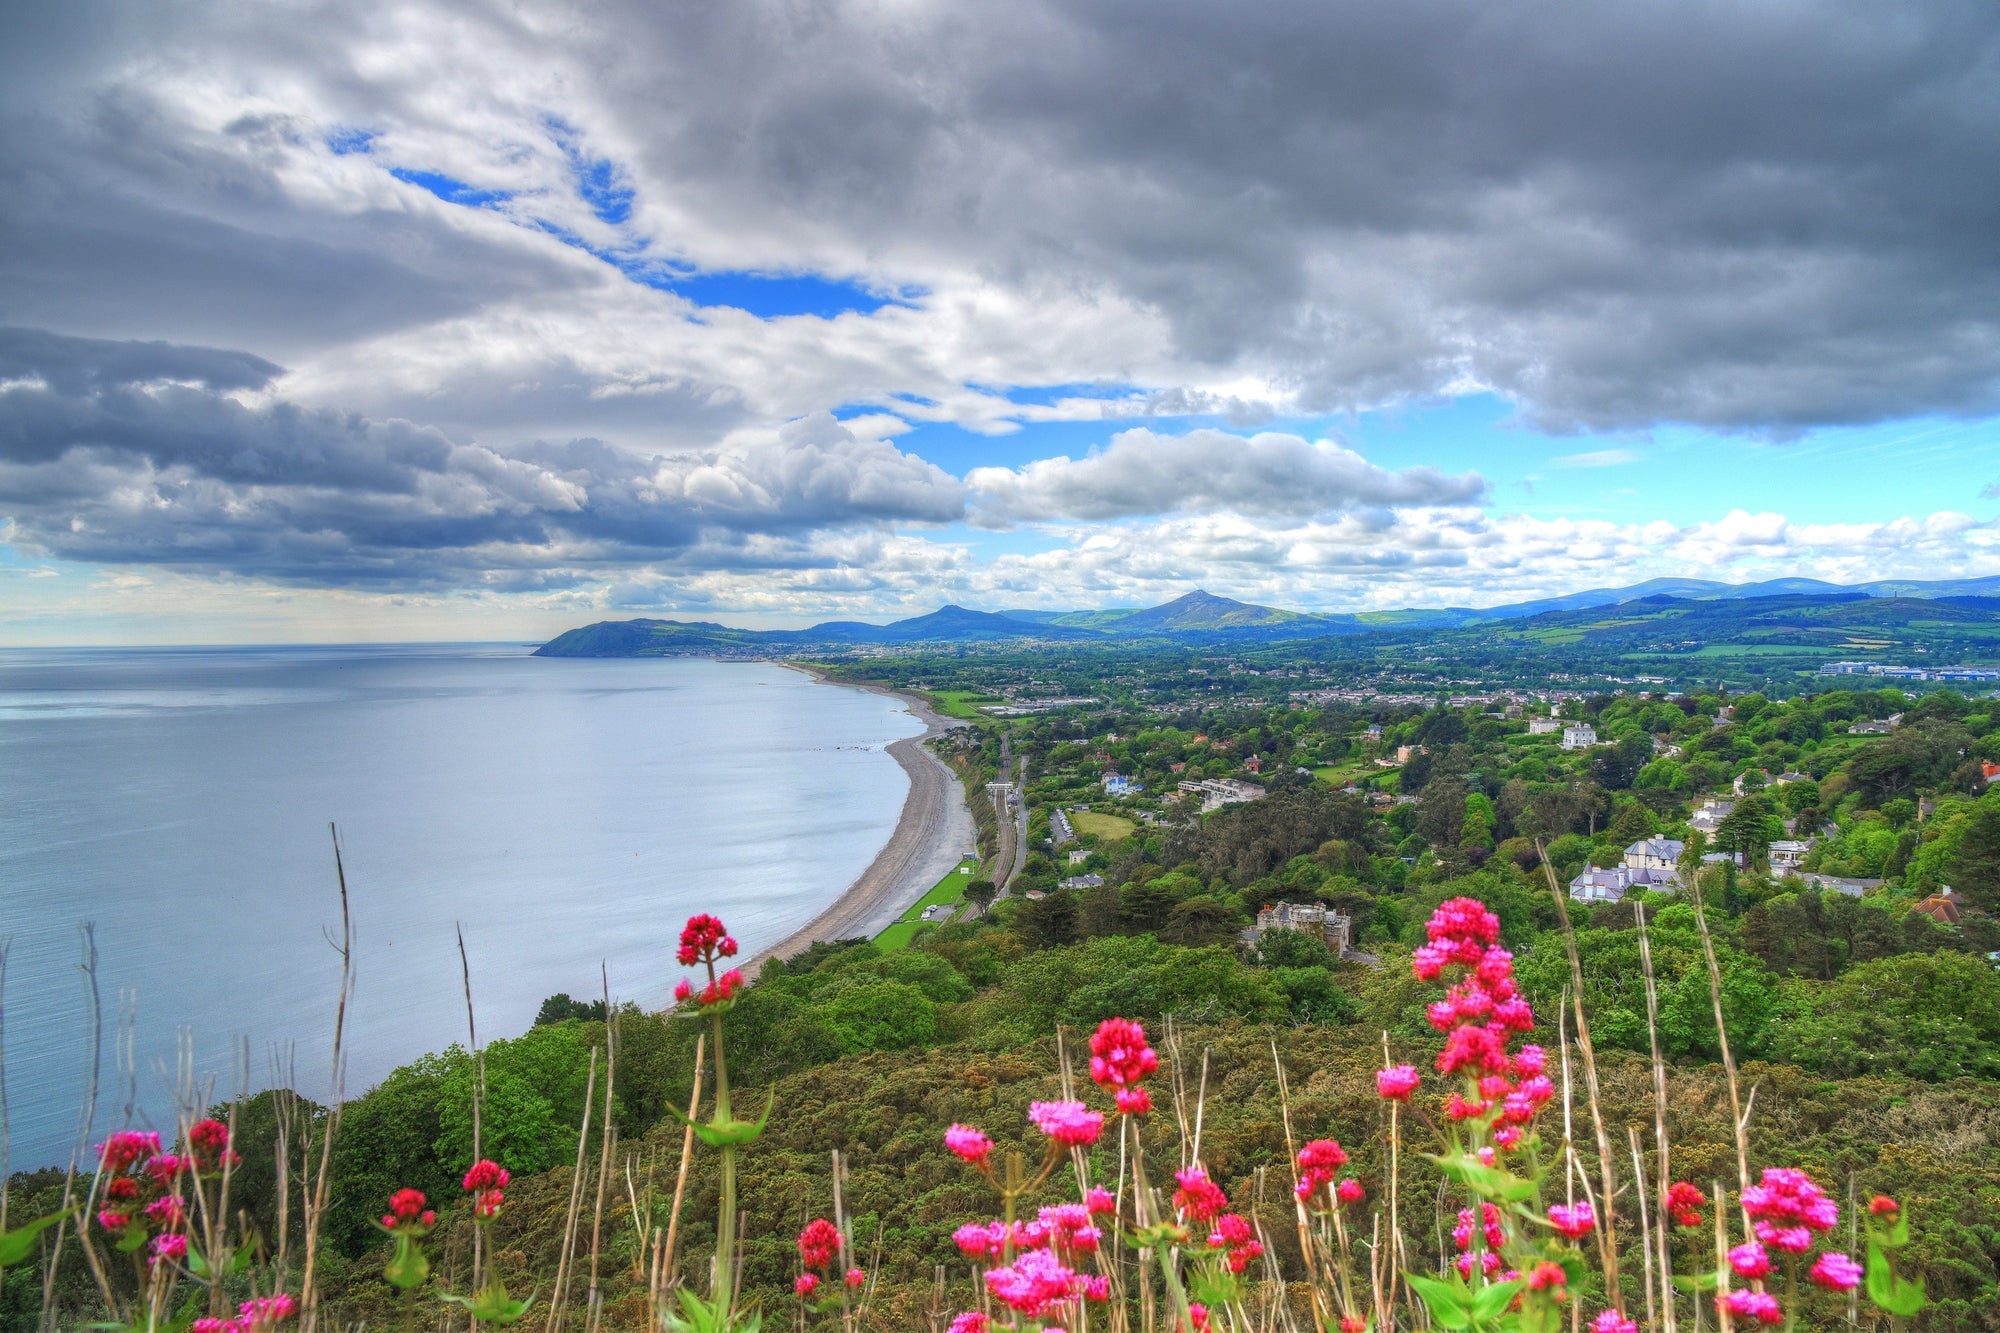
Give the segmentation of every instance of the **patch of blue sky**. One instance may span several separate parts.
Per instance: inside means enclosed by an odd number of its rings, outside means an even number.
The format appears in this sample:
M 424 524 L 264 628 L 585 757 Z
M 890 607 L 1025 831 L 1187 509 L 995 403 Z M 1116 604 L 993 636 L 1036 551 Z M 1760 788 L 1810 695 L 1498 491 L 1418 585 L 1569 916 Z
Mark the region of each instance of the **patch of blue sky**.
M 336 155 L 347 155 L 369 152 L 376 137 L 376 132 L 354 127 L 340 127 L 329 133 L 324 139 L 329 150 Z
M 469 207 L 484 208 L 508 201 L 513 197 L 512 192 L 481 189 L 438 172 L 416 171 L 404 168 L 390 168 L 390 174 L 398 180 L 426 190 L 444 202 Z
M 1005 386 L 971 385 L 967 386 L 1004 397 L 1015 403 L 1037 406 L 1051 406 L 1070 399 L 1100 399 L 1108 401 L 1118 401 L 1144 392 L 1136 386 L 1117 382 L 1072 382 L 1056 385 L 1024 386 Z
M 624 226 L 630 219 L 636 194 L 625 172 L 609 159 L 591 155 L 582 146 L 580 133 L 559 118 L 549 117 L 545 122 L 554 141 L 567 160 L 579 195 L 599 220 L 609 226 Z

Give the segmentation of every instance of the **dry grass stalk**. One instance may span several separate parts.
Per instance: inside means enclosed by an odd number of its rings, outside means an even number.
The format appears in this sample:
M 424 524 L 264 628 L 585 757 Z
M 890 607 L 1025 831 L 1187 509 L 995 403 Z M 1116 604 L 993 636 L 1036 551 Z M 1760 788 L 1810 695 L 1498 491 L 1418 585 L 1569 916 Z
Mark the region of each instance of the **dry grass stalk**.
M 562 1245 L 545 1323 L 546 1333 L 553 1333 L 567 1305 L 569 1279 L 578 1227 L 584 1170 L 585 1149 L 594 1105 L 598 1050 L 593 1046 L 590 1053 L 584 1109 L 566 1213 Z
M 693 1121 L 699 1109 L 704 1073 L 705 1033 L 698 1036 L 691 1092 L 675 1186 L 664 1249 L 657 1267 L 657 1281 L 659 1289 L 652 1293 L 651 1307 L 657 1312 L 666 1289 L 675 1281 L 674 1264 L 677 1251 L 678 1231 L 694 1140 Z
M 1279 1086 L 1281 1113 L 1288 1162 L 1291 1168 L 1296 1224 L 1311 1293 L 1317 1327 L 1326 1328 L 1335 1317 L 1327 1307 L 1315 1247 L 1305 1203 L 1298 1195 L 1297 1155 L 1298 1149 L 1290 1116 L 1288 1079 L 1274 1039 L 1271 1050 Z
M 1663 1327 L 1658 1318 L 1660 1307 L 1656 1300 L 1655 1245 L 1648 1196 L 1648 1181 L 1643 1162 L 1638 1131 L 1629 1125 L 1627 1131 L 1634 1172 L 1635 1192 L 1640 1217 L 1644 1290 L 1647 1312 L 1646 1328 L 1650 1329 Z M 1671 1309 L 1671 1293 L 1660 1294 Z
M 1567 901 L 1546 858 L 1545 849 L 1537 841 L 1537 853 L 1541 855 L 1544 874 L 1555 902 L 1575 988 L 1572 998 L 1585 1077 L 1585 1084 L 1598 1150 L 1602 1185 L 1601 1226 L 1597 1237 L 1609 1302 L 1622 1314 L 1624 1303 L 1619 1277 L 1615 1214 L 1611 1211 L 1617 1194 L 1611 1146 L 1600 1104 L 1598 1073 L 1587 1021 L 1581 1001 L 1584 979 L 1575 934 L 1567 909 Z
M 92 923 L 79 926 L 81 945 L 80 969 L 85 981 L 91 1069 L 84 1103 L 80 1111 L 78 1132 L 65 1173 L 62 1204 L 66 1209 L 76 1203 L 74 1191 L 79 1161 L 90 1141 L 101 1076 L 102 1030 L 101 994 L 97 971 L 98 960 Z M 43 1275 L 41 1328 L 52 1333 L 55 1328 L 54 1285 L 69 1229 L 57 1227 Z M 90 1197 L 73 1222 L 78 1239 L 100 1290 L 108 1292 L 110 1287 L 90 1245 L 85 1217 L 93 1211 L 96 1188 L 94 1177 Z M 115 1314 L 117 1306 L 109 1304 L 107 1308 Z
M 1670 1229 L 1666 1221 L 1666 1194 L 1671 1182 L 1670 1144 L 1666 1123 L 1667 1097 L 1667 1076 L 1660 1045 L 1657 984 L 1643 904 L 1634 904 L 1645 992 L 1654 1092 L 1656 1155 L 1655 1174 L 1661 1223 L 1649 1254 L 1656 1252 L 1662 1303 L 1662 1320 L 1660 1326 L 1664 1333 L 1675 1333 L 1676 1319 L 1669 1238 Z M 1645 1195 L 1641 1184 L 1642 1220 L 1645 1216 Z
M 617 1047 L 617 1030 L 616 1017 L 611 1007 L 608 985 L 608 973 L 600 964 L 606 1019 L 605 1033 L 606 1067 L 603 1108 L 600 1120 L 600 1154 L 591 1241 L 587 1328 L 595 1331 L 600 1320 L 603 1300 L 599 1277 L 603 1212 L 615 1131 L 612 1116 Z
M 475 1065 L 477 1075 L 472 1108 L 472 1156 L 475 1162 L 483 1159 L 482 1132 L 483 1105 L 486 1099 L 486 1083 L 483 1053 L 477 1041 L 474 1006 L 469 977 L 469 960 L 463 936 L 462 923 L 455 923 L 458 948 L 461 957 L 462 977 L 468 1025 L 468 1043 Z M 476 1289 L 483 1285 L 485 1248 L 485 1236 L 483 1227 L 475 1226 L 472 1233 L 472 1266 L 471 1285 Z M 469 1321 L 468 1328 L 477 1327 Z
M 329 1090 L 329 1108 L 321 1134 L 320 1157 L 309 1203 L 303 1208 L 304 1232 L 300 1300 L 302 1333 L 317 1333 L 320 1305 L 315 1281 L 320 1231 L 329 1204 L 331 1152 L 342 1114 L 344 1098 L 344 1023 L 348 1001 L 352 991 L 352 925 L 349 899 L 337 832 L 330 824 L 341 907 L 341 936 L 336 948 L 341 958 L 341 979 L 336 1012 Z
M 1749 1175 L 1747 1140 L 1747 1114 L 1740 1093 L 1738 1073 L 1725 1027 L 1720 971 L 1706 915 L 1699 873 L 1692 877 L 1693 904 L 1707 968 L 1720 1053 L 1730 1096 L 1739 1171 L 1739 1190 L 1749 1188 Z

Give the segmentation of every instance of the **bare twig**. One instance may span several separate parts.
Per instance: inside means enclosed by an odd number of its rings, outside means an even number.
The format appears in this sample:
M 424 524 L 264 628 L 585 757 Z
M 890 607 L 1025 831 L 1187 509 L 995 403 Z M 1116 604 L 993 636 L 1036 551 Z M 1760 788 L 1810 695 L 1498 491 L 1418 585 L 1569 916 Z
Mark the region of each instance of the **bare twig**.
M 344 1019 L 352 988 L 352 926 L 350 904 L 337 829 L 330 824 L 341 907 L 341 934 L 335 947 L 341 959 L 341 977 L 332 1050 L 329 1104 L 320 1144 L 320 1156 L 310 1204 L 306 1208 L 300 1300 L 304 1333 L 314 1333 L 318 1326 L 318 1295 L 315 1281 L 320 1231 L 329 1202 L 331 1152 L 342 1114 L 344 1099 Z

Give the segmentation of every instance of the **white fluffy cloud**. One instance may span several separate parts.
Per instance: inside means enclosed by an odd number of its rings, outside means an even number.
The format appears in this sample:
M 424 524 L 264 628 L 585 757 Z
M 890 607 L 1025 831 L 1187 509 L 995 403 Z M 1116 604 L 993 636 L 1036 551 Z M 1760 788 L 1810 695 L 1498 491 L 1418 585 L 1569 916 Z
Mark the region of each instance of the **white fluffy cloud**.
M 976 493 L 975 520 L 991 525 L 1040 520 L 1098 520 L 1173 513 L 1231 512 L 1247 516 L 1300 518 L 1354 509 L 1465 504 L 1482 500 L 1486 486 L 1476 473 L 1453 477 L 1428 466 L 1389 472 L 1330 440 L 1308 441 L 1296 435 L 1268 432 L 1245 438 L 1209 428 L 1169 436 L 1141 428 L 1120 432 L 1103 451 L 1078 459 L 1058 457 L 1033 461 L 1018 469 L 983 467 L 969 472 L 966 483 Z

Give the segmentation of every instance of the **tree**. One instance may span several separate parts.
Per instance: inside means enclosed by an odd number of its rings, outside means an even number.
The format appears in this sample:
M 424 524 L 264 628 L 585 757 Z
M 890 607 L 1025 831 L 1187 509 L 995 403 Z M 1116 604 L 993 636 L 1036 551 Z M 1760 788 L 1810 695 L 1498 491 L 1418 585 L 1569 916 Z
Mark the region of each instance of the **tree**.
M 981 917 L 985 916 L 987 910 L 998 895 L 998 886 L 991 880 L 982 878 L 973 880 L 966 885 L 963 891 L 963 896 L 966 901 L 972 903 Z
M 1763 861 L 1767 856 L 1770 843 L 1783 835 L 1783 825 L 1767 798 L 1753 794 L 1742 799 L 1717 827 L 1714 843 L 1721 850 L 1740 853 L 1754 863 Z
M 1908 954 L 1861 964 L 1830 985 L 1789 982 L 1783 995 L 1783 1021 L 1772 1026 L 1771 1047 L 1777 1057 L 1838 1078 L 1873 1073 L 1897 1073 L 1934 1081 L 1968 1077 L 1990 1078 L 2000 1074 L 2000 974 L 1983 960 L 1953 950 L 1931 954 Z
M 544 1000 L 534 1021 L 534 1026 L 558 1023 L 572 1019 L 603 1022 L 606 1016 L 606 1006 L 604 1000 L 580 1001 L 574 999 L 567 993 L 557 993 Z
M 1956 853 L 1947 866 L 1954 888 L 1974 904 L 1990 910 L 2000 909 L 2000 798 L 1990 794 L 1982 799 L 1962 827 Z

